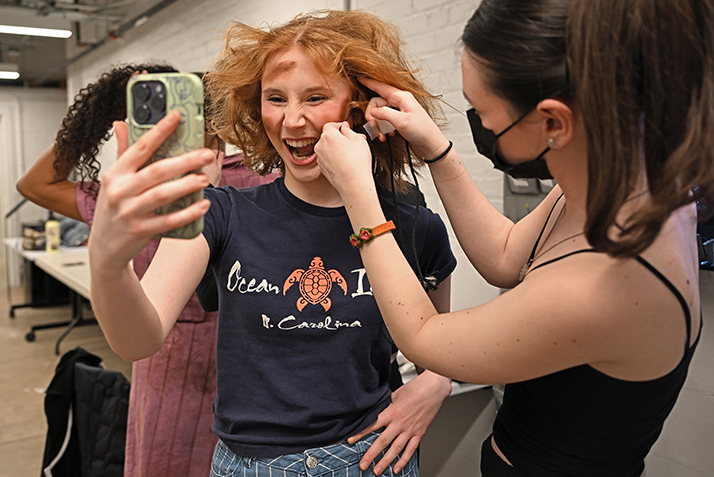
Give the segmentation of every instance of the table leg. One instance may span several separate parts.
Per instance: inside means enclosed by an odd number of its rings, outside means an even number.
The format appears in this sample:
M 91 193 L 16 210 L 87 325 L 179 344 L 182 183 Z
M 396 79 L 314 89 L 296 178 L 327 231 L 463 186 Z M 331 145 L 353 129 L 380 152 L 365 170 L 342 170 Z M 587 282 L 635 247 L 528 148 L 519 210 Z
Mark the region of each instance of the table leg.
M 86 321 L 83 317 L 83 304 L 86 299 L 70 288 L 70 298 L 72 305 L 72 319 L 67 325 L 66 329 L 58 339 L 55 348 L 55 354 L 60 355 L 59 347 L 61 342 L 70 332 L 75 326 L 82 326 L 90 324 L 96 324 L 96 320 L 92 319 Z

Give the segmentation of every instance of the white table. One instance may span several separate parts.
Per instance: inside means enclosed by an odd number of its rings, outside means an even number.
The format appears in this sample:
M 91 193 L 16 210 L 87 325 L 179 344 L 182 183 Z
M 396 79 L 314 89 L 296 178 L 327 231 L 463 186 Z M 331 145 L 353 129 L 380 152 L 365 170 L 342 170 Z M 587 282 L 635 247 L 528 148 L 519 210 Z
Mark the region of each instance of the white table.
M 61 342 L 74 327 L 97 323 L 92 319 L 88 320 L 83 318 L 83 310 L 91 298 L 89 262 L 87 246 L 75 247 L 60 247 L 59 253 L 49 253 L 45 251 L 23 250 L 22 245 L 22 239 L 18 238 L 3 239 L 5 246 L 21 256 L 26 260 L 31 261 L 39 268 L 68 287 L 70 295 L 70 302 L 72 306 L 72 319 L 64 322 L 57 322 L 32 326 L 30 331 L 26 336 L 26 341 L 34 341 L 36 331 L 48 328 L 67 327 L 58 339 L 55 348 L 55 354 L 60 355 L 59 346 Z
M 43 283 L 46 287 L 45 291 L 46 295 L 43 300 L 37 300 L 35 296 L 36 291 L 33 285 L 28 285 L 33 288 L 32 293 L 32 298 L 28 302 L 20 304 L 14 304 L 10 303 L 10 279 L 8 274 L 7 281 L 7 293 L 9 304 L 9 314 L 10 318 L 14 318 L 16 309 L 28 307 L 37 308 L 47 306 L 53 306 L 68 303 L 61 298 L 59 299 L 53 295 L 51 290 L 52 284 L 48 282 Z M 32 267 L 37 268 L 34 263 L 36 258 L 45 254 L 45 250 L 25 250 L 22 246 L 23 241 L 22 238 L 5 238 L 3 240 L 6 250 L 24 260 L 26 268 L 30 263 Z M 7 270 L 9 274 L 9 261 L 7 260 Z M 61 247 L 62 252 L 66 251 L 66 247 Z M 6 259 L 9 257 L 6 252 Z
M 58 253 L 43 253 L 35 258 L 34 263 L 41 269 L 58 280 L 66 285 L 72 290 L 88 300 L 91 299 L 89 260 L 88 251 L 86 246 L 69 248 Z

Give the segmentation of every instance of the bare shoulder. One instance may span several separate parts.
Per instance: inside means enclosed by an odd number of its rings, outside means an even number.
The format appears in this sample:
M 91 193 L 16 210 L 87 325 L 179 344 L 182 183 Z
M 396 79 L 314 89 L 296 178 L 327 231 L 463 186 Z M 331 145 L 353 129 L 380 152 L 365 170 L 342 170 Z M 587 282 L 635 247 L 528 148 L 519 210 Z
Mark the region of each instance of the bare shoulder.
M 607 374 L 621 379 L 642 380 L 660 377 L 673 369 L 680 361 L 687 343 L 687 320 L 691 320 L 692 330 L 689 345 L 698 332 L 699 312 L 698 276 L 692 244 L 693 231 L 682 231 L 681 223 L 687 217 L 674 217 L 672 223 L 667 224 L 654 244 L 638 258 L 616 259 L 602 253 L 582 253 L 554 263 L 534 272 L 530 277 L 529 288 L 535 288 L 537 294 L 549 297 L 552 307 L 553 326 L 579 335 L 587 345 L 584 349 L 585 362 Z
M 619 341 L 616 337 L 636 328 L 637 317 L 645 317 L 654 307 L 650 299 L 652 290 L 644 284 L 649 281 L 642 266 L 634 259 L 614 259 L 602 253 L 591 252 L 572 255 L 534 270 L 517 289 L 517 293 L 534 297 L 534 306 L 540 319 L 548 322 L 547 326 L 554 335 L 570 341 L 580 343 L 578 356 L 572 364 L 585 364 L 616 359 L 614 351 Z
M 643 254 L 644 261 L 637 258 L 616 259 L 597 252 L 572 254 L 532 269 L 521 283 L 488 303 L 430 319 L 422 334 L 423 367 L 465 381 L 484 383 L 523 381 L 580 365 L 589 365 L 612 377 L 630 380 L 649 380 L 665 375 L 681 361 L 686 343 L 686 311 L 676 294 L 683 296 L 693 318 L 692 337 L 697 334 L 699 309 L 696 260 L 692 250 L 694 246 L 691 211 L 683 210 L 669 221 L 652 247 Z

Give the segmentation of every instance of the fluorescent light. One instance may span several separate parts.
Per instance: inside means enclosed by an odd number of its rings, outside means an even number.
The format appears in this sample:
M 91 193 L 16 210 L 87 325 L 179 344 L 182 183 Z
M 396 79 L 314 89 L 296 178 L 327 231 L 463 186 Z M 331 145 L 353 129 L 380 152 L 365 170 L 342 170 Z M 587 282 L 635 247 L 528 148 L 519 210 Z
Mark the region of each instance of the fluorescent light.
M 25 27 L 5 25 L 0 25 L 0 33 L 33 36 L 37 36 L 57 38 L 69 38 L 72 34 L 72 32 L 68 30 L 51 29 L 43 28 Z
M 5 79 L 14 80 L 19 78 L 19 69 L 17 64 L 13 63 L 0 63 L 0 79 Z

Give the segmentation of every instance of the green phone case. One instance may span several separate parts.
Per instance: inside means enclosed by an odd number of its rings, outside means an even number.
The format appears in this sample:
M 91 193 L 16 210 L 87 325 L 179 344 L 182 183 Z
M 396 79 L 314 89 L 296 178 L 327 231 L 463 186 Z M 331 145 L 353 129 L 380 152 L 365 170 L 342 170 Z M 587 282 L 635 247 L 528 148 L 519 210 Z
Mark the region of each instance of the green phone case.
M 153 127 L 153 124 L 141 124 L 134 118 L 132 87 L 137 82 L 156 81 L 164 83 L 166 92 L 166 112 L 177 109 L 181 115 L 181 119 L 176 130 L 152 156 L 146 165 L 165 158 L 177 156 L 190 151 L 204 147 L 203 84 L 196 75 L 183 73 L 166 73 L 164 74 L 143 74 L 131 78 L 127 86 L 127 120 L 129 128 L 129 146 L 137 141 L 142 135 Z M 184 226 L 159 235 L 163 237 L 191 239 L 201 233 L 203 229 L 203 216 L 199 220 Z M 157 208 L 155 212 L 159 215 L 177 211 L 203 199 L 203 189 L 171 203 Z

